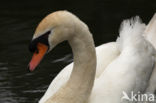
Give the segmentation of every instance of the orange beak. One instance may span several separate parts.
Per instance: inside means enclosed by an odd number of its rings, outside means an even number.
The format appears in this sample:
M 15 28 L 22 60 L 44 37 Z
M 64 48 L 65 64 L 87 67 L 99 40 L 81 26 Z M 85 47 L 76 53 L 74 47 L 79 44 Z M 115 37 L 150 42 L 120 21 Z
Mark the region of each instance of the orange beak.
M 48 49 L 48 46 L 45 45 L 41 43 L 38 43 L 37 46 L 38 51 L 36 51 L 33 55 L 31 60 L 29 64 L 29 70 L 32 71 L 37 67 L 42 59 L 46 53 Z

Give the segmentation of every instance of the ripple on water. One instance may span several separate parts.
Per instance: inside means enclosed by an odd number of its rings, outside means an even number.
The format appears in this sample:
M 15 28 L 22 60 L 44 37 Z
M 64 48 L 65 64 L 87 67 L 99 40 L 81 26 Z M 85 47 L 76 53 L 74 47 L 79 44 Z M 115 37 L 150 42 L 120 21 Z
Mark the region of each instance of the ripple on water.
M 52 63 L 62 62 L 67 63 L 71 63 L 73 61 L 72 54 L 69 54 L 63 57 L 52 61 Z
M 14 97 L 14 95 L 11 91 L 10 93 L 11 86 L 10 88 L 9 83 L 7 78 L 8 66 L 7 68 L 8 63 L 4 63 L 0 62 L 0 103 L 16 103 L 18 102 L 11 97 Z

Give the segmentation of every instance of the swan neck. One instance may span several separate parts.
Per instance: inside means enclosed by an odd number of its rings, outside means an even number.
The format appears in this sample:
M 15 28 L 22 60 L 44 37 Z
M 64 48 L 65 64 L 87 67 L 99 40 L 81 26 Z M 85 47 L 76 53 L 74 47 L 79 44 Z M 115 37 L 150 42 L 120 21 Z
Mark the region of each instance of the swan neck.
M 75 32 L 75 36 L 71 37 L 68 41 L 72 49 L 72 50 L 74 57 L 74 63 L 73 70 L 71 74 L 69 79 L 66 84 L 61 87 L 51 98 L 46 101 L 46 103 L 53 103 L 51 102 L 60 103 L 87 103 L 89 97 L 93 86 L 95 77 L 96 69 L 96 55 L 94 43 L 92 36 L 88 29 L 87 29 L 82 28 L 76 31 Z
M 78 34 L 75 36 L 70 40 L 69 41 L 70 46 L 71 46 L 74 57 L 74 63 L 73 70 L 71 74 L 70 78 L 67 85 L 71 88 L 72 88 L 73 92 L 74 93 L 80 98 L 83 100 L 84 98 L 84 101 L 81 101 L 81 103 L 86 102 L 85 100 L 88 100 L 85 98 L 88 98 L 91 92 L 94 82 L 96 70 L 96 56 L 94 42 L 91 33 L 87 30 L 82 31 Z

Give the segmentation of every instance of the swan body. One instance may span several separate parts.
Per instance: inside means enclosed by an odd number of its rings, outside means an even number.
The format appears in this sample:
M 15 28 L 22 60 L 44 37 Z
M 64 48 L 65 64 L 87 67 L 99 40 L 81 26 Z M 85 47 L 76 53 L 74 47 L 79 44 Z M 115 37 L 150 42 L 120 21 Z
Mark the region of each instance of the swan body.
M 114 55 L 109 57 L 104 55 L 101 55 L 105 58 L 109 58 L 109 61 L 103 65 L 102 63 L 106 59 L 97 60 L 100 63 L 96 67 L 96 54 L 93 40 L 88 28 L 82 21 L 72 14 L 66 11 L 59 11 L 49 15 L 44 19 L 40 23 L 35 32 L 34 36 L 30 45 L 30 51 L 35 52 L 29 65 L 30 71 L 34 70 L 39 63 L 46 52 L 52 50 L 56 45 L 65 40 L 68 40 L 73 52 L 74 56 L 74 64 L 71 64 L 61 71 L 62 76 L 59 74 L 54 80 L 50 86 L 46 94 L 46 98 L 42 98 L 39 103 L 121 103 L 122 92 L 125 91 L 129 96 L 130 91 L 134 91 L 135 93 L 138 91 L 143 92 L 146 88 L 149 79 L 153 69 L 154 62 L 155 50 L 153 46 L 149 42 L 145 40 L 142 34 L 146 26 L 140 22 L 139 23 L 139 19 L 128 21 L 124 21 L 120 31 L 120 37 L 117 41 L 117 43 L 111 43 L 106 45 L 111 45 L 116 49 L 108 50 L 107 46 L 103 46 L 97 47 L 97 59 L 100 52 L 105 52 L 100 48 L 104 47 L 109 51 L 105 53 L 109 55 Z M 62 79 L 63 75 L 66 78 Z M 62 83 L 57 81 L 61 80 Z M 97 68 L 98 68 L 96 73 L 96 68 Z M 69 68 L 74 67 L 71 69 Z M 49 89 L 51 92 L 50 94 Z
M 95 78 L 98 78 L 104 70 L 113 60 L 119 56 L 120 52 L 117 46 L 117 43 L 115 42 L 112 42 L 108 43 L 101 45 L 97 47 L 96 48 L 97 62 L 97 66 Z M 72 63 L 68 65 L 57 75 L 49 86 L 43 97 L 40 99 L 39 103 L 43 103 L 57 91 L 62 85 L 66 83 L 70 76 L 72 70 L 73 64 L 74 63 Z M 155 14 L 147 26 L 144 35 L 145 33 L 145 39 L 146 37 L 148 41 L 156 48 L 155 38 L 156 28 L 155 30 L 156 24 L 156 14 Z M 154 92 L 156 89 L 156 67 L 155 67 L 152 73 L 152 75 L 150 79 L 149 83 L 147 87 L 146 92 L 150 93 L 154 93 Z
M 121 93 L 126 92 L 129 97 L 130 97 L 132 91 L 136 94 L 137 94 L 139 90 L 140 93 L 144 93 L 151 75 L 155 61 L 154 57 L 155 53 L 155 50 L 153 46 L 147 41 L 146 41 L 142 35 L 144 30 L 145 26 L 144 24 L 140 24 L 139 21 L 124 21 L 123 23 L 123 27 L 120 33 L 120 37 L 118 42 L 121 53 L 112 63 L 111 62 L 101 75 L 95 82 L 93 90 L 90 97 L 90 102 L 88 103 L 128 103 L 131 101 L 124 100 L 122 101 L 121 99 L 123 95 L 124 94 Z M 135 102 L 134 100 L 133 103 Z
M 146 37 L 148 41 L 156 48 L 156 39 L 155 41 L 156 37 L 156 27 L 155 29 L 156 25 L 156 14 L 154 14 L 154 15 L 149 23 L 146 28 L 145 32 L 144 36 L 145 34 L 145 39 Z M 152 93 L 156 95 L 155 93 L 156 89 L 156 66 L 155 64 L 154 69 L 152 73 L 151 77 L 149 81 L 148 87 L 146 89 L 146 93 Z
M 101 77 L 100 76 L 103 71 L 105 67 L 106 68 L 108 64 L 112 62 L 120 53 L 120 52 L 117 47 L 117 44 L 115 42 L 111 42 L 109 43 L 108 43 L 101 45 L 97 47 L 96 48 L 97 64 L 97 66 L 95 78 Z M 56 76 L 52 82 L 44 95 L 40 100 L 39 103 L 43 103 L 57 91 L 58 91 L 59 88 L 67 82 L 70 77 L 73 67 L 73 63 L 72 63 L 68 65 L 63 69 L 62 69 L 58 75 Z

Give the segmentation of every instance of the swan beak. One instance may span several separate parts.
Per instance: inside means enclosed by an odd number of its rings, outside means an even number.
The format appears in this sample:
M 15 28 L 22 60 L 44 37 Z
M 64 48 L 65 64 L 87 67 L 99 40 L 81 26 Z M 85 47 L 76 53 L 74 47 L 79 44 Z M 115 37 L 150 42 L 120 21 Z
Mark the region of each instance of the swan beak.
M 32 71 L 37 67 L 44 56 L 48 50 L 48 46 L 44 44 L 40 43 L 37 44 L 37 49 L 34 53 L 28 67 L 30 71 Z

